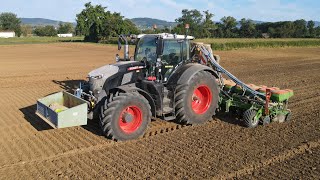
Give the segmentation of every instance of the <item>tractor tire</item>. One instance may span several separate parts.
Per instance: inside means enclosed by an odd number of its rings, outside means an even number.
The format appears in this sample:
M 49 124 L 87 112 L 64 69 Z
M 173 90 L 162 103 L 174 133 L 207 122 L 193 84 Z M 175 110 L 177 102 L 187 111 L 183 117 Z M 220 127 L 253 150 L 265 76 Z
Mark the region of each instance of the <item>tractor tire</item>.
M 135 139 L 143 135 L 147 127 L 151 120 L 151 108 L 147 100 L 141 95 L 137 93 L 120 93 L 118 92 L 114 94 L 110 94 L 108 98 L 106 98 L 104 104 L 101 106 L 100 121 L 103 133 L 106 137 L 113 140 L 117 140 L 122 141 Z
M 244 126 L 249 128 L 253 128 L 257 127 L 259 123 L 259 119 L 258 119 L 255 117 L 257 113 L 255 110 L 251 109 L 247 110 L 246 110 L 243 115 L 243 120 Z
M 216 79 L 213 75 L 208 72 L 201 71 L 194 75 L 188 84 L 179 85 L 176 87 L 175 100 L 175 105 L 176 119 L 178 123 L 185 124 L 200 124 L 205 122 L 212 118 L 215 113 L 218 106 L 219 94 L 219 90 L 217 82 L 216 84 Z

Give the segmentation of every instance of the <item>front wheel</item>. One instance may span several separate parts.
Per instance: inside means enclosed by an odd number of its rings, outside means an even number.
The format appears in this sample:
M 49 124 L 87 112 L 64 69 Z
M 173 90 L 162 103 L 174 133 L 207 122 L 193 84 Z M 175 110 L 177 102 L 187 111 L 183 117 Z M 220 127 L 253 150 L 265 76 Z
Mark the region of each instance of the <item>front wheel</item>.
M 151 115 L 150 106 L 148 102 L 144 97 L 139 94 L 129 93 L 117 93 L 104 102 L 104 106 L 101 107 L 100 121 L 104 135 L 108 138 L 121 141 L 135 139 L 143 135 L 148 125 L 151 120 Z

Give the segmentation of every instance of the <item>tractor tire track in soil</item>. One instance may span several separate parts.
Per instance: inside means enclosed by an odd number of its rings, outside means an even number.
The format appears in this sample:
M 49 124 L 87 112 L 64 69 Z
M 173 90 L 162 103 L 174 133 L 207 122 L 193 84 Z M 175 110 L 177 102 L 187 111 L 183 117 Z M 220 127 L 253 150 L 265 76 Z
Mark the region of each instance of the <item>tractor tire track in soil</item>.
M 87 179 L 92 178 L 155 178 L 164 179 L 173 178 L 214 179 L 237 178 L 250 179 L 293 178 L 314 178 L 319 177 L 320 143 L 319 107 L 320 85 L 320 53 L 319 48 L 291 48 L 242 50 L 217 52 L 222 58 L 222 65 L 227 69 L 245 82 L 285 88 L 292 88 L 295 92 L 295 96 L 291 101 L 289 106 L 293 112 L 292 122 L 281 124 L 276 123 L 254 129 L 243 128 L 234 116 L 221 114 L 206 124 L 195 126 L 185 126 L 156 119 L 152 121 L 143 138 L 127 142 L 116 142 L 106 139 L 102 136 L 97 121 L 89 121 L 87 126 L 53 130 L 34 114 L 36 100 L 53 92 L 74 88 L 82 80 L 86 78 L 86 74 L 93 69 L 112 62 L 117 51 L 115 46 L 99 46 L 90 44 L 64 43 L 35 45 L 0 46 L 0 79 L 0 105 L 0 179 L 53 178 Z

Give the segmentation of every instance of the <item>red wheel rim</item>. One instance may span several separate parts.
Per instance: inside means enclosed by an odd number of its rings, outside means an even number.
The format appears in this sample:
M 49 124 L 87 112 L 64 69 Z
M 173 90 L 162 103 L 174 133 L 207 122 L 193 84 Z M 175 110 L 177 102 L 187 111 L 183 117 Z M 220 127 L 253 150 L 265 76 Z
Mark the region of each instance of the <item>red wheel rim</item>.
M 142 122 L 142 114 L 140 108 L 136 106 L 130 106 L 126 108 L 125 108 L 120 115 L 119 120 L 119 124 L 122 131 L 129 134 L 135 132 L 140 126 Z
M 211 91 L 208 86 L 204 85 L 202 85 L 198 87 L 194 90 L 194 92 L 192 96 L 192 107 L 193 111 L 197 114 L 204 114 L 209 108 L 211 104 L 212 99 L 212 95 Z

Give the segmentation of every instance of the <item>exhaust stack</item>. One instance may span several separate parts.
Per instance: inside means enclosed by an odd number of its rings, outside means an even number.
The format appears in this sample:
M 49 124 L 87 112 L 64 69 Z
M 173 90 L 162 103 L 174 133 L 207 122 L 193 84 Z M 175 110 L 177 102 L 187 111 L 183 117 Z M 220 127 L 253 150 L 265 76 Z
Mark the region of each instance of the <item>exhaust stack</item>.
M 127 38 L 125 35 L 119 35 L 118 44 L 118 50 L 121 50 L 122 46 L 121 45 L 121 40 L 125 42 L 124 51 L 124 60 L 129 60 L 129 46 Z

